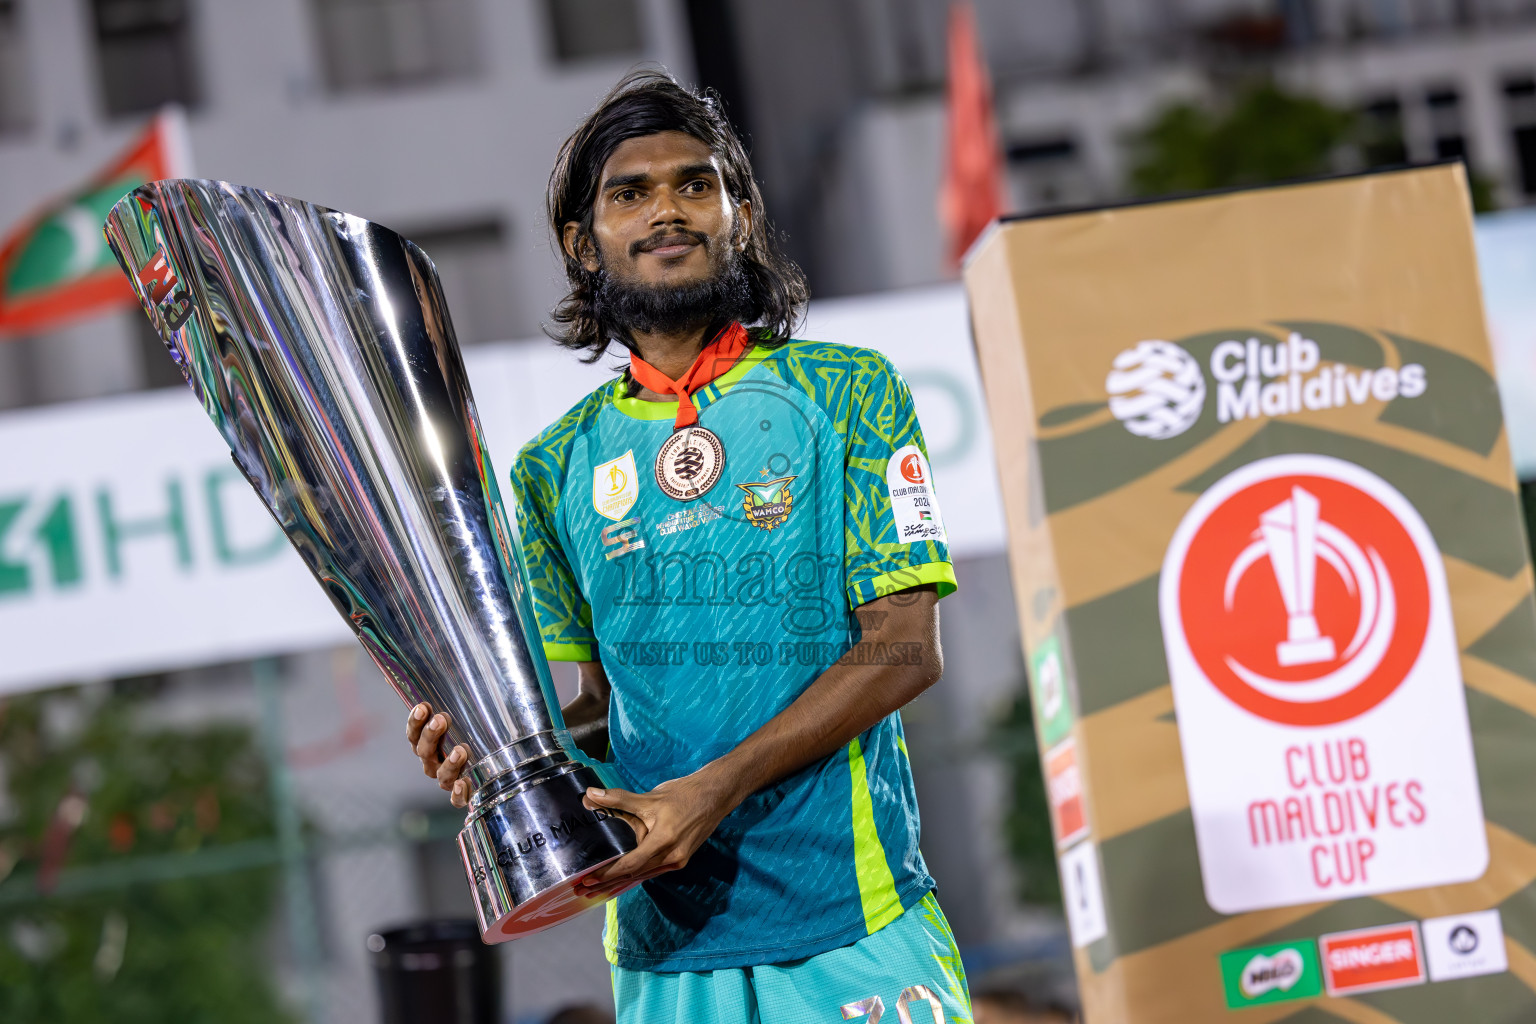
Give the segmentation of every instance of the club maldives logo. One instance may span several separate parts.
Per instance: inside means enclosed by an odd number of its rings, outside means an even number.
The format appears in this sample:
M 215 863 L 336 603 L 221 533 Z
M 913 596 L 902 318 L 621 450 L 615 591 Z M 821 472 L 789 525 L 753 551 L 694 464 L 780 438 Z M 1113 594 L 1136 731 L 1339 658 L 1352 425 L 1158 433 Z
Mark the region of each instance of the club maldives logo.
M 1352 719 L 1383 702 L 1405 679 L 1424 645 L 1429 619 L 1429 583 L 1420 553 L 1405 524 L 1383 499 L 1387 484 L 1360 468 L 1322 457 L 1290 457 L 1253 464 L 1207 494 L 1202 515 L 1185 525 L 1182 557 L 1173 562 L 1179 620 L 1194 660 L 1214 686 L 1239 706 L 1267 720 L 1288 725 L 1321 726 Z
M 921 458 L 918 453 L 914 452 L 905 456 L 900 463 L 900 473 L 905 480 L 913 484 L 921 484 L 926 482 Z
M 1217 423 L 1221 423 L 1417 397 L 1429 387 L 1425 367 L 1416 363 L 1370 368 L 1323 362 L 1319 342 L 1292 331 L 1285 340 L 1270 343 L 1257 337 L 1236 337 L 1218 342 L 1211 351 L 1208 370 L 1215 387 Z M 1146 340 L 1117 354 L 1105 382 L 1110 412 L 1134 435 L 1156 440 L 1177 437 L 1195 424 L 1206 408 L 1208 383 L 1197 358 L 1180 345 L 1162 340 Z
M 1106 381 L 1110 411 L 1132 434 L 1152 439 L 1166 439 L 1182 434 L 1197 421 L 1204 406 L 1206 394 L 1205 381 L 1198 362 L 1180 346 L 1166 341 L 1147 340 L 1116 355 Z

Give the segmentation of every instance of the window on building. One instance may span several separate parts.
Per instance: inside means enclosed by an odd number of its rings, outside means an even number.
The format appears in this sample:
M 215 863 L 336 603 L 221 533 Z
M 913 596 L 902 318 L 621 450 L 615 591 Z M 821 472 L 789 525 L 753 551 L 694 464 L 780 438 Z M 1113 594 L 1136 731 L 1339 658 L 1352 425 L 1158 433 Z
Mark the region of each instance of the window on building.
M 1512 132 L 1513 142 L 1522 192 L 1529 197 L 1536 197 L 1536 77 L 1526 75 L 1507 80 L 1504 89 L 1508 121 Z
M 333 92 L 429 83 L 474 77 L 480 70 L 477 20 L 473 0 L 313 0 L 326 80 Z
M 638 0 L 544 0 L 552 37 L 553 49 L 557 59 L 563 62 L 573 62 L 601 58 L 635 57 L 642 53 L 644 42 Z
M 1404 164 L 1409 161 L 1404 136 L 1401 100 L 1394 96 L 1379 98 L 1368 103 L 1362 109 L 1361 116 L 1362 136 L 1362 154 L 1367 167 L 1374 168 Z
M 198 98 L 194 65 L 188 0 L 90 0 L 104 109 L 110 117 L 151 111 L 168 102 L 194 107 Z
M 0 135 L 30 127 L 31 115 L 29 69 L 21 26 L 17 0 L 0 0 Z
M 1051 137 L 1016 140 L 1007 146 L 1008 169 L 1014 193 L 1023 211 L 1047 208 L 1087 204 L 1095 200 L 1092 183 L 1081 159 L 1076 141 L 1072 137 Z
M 1465 158 L 1467 154 L 1466 138 L 1459 92 L 1453 87 L 1431 88 L 1426 94 L 1430 134 L 1435 157 L 1441 159 Z
M 431 257 L 437 269 L 458 341 L 462 346 L 515 338 L 520 325 L 512 296 L 513 274 L 505 230 L 498 220 L 479 222 L 407 232 L 407 236 Z

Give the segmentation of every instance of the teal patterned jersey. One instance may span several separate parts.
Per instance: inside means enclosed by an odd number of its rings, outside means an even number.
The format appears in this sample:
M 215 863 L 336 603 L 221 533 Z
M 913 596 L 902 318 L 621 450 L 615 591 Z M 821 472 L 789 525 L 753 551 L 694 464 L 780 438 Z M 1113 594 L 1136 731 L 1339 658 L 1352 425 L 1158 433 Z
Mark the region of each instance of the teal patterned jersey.
M 521 450 L 511 472 L 519 525 L 545 652 L 551 660 L 600 660 L 610 681 L 611 767 L 626 786 L 641 792 L 694 771 L 727 752 L 788 706 L 838 658 L 914 659 L 919 645 L 862 643 L 855 607 L 920 584 L 936 584 L 941 596 L 955 589 L 945 533 L 910 392 L 895 368 L 877 351 L 792 340 L 775 348 L 757 346 L 726 374 L 693 395 L 700 423 L 721 442 L 708 460 L 691 451 L 671 466 L 703 485 L 718 458 L 724 469 L 702 495 L 662 486 L 655 469 L 658 451 L 673 438 L 677 404 L 626 398 L 621 380 L 598 388 Z M 847 945 L 895 920 L 933 888 L 918 848 L 919 818 L 899 714 L 892 714 L 836 752 L 751 796 L 722 822 L 684 869 L 659 876 L 611 901 L 605 941 L 610 961 L 629 970 L 696 971 L 784 962 Z

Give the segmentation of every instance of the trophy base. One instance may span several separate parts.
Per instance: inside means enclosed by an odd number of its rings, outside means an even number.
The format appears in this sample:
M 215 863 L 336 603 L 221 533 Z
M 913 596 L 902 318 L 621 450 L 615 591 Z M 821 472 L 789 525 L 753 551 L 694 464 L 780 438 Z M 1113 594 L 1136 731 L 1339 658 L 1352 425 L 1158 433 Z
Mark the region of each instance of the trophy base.
M 609 900 L 634 882 L 595 892 L 578 891 L 577 882 L 636 847 L 634 832 L 625 821 L 606 812 L 588 810 L 581 802 L 587 788 L 604 786 L 594 769 L 573 761 L 547 767 L 559 773 L 533 783 L 513 783 L 503 795 L 494 796 L 465 826 L 457 840 L 470 883 L 483 940 L 488 944 L 508 941 L 551 927 Z

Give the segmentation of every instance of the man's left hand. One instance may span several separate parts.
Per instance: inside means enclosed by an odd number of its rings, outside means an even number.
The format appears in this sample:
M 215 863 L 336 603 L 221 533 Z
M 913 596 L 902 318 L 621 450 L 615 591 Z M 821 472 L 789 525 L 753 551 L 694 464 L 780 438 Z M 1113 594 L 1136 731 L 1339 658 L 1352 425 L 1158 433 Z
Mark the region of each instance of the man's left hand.
M 587 789 L 584 801 L 590 809 L 601 809 L 615 813 L 635 829 L 638 843 L 635 849 L 582 881 L 583 887 L 610 889 L 684 867 L 737 801 L 729 796 L 727 788 L 717 784 L 708 769 L 663 783 L 645 794 L 618 789 Z

